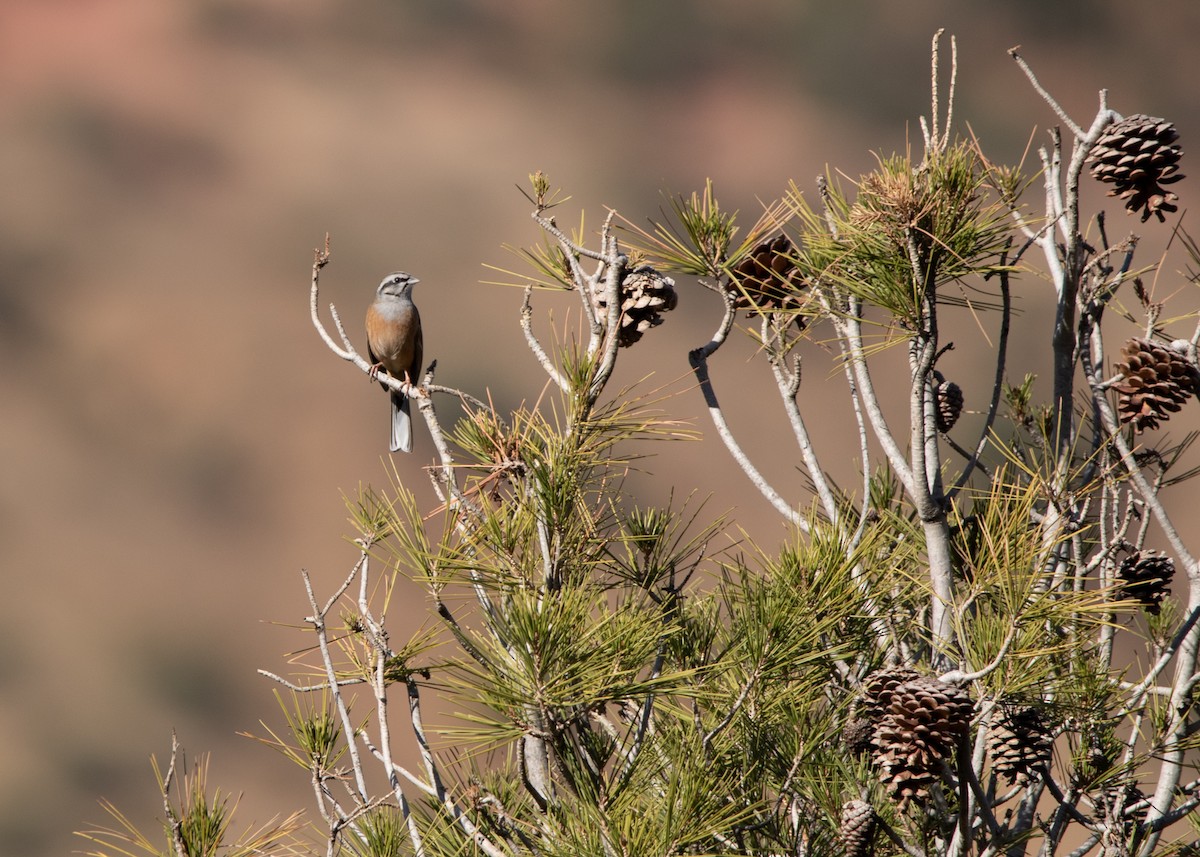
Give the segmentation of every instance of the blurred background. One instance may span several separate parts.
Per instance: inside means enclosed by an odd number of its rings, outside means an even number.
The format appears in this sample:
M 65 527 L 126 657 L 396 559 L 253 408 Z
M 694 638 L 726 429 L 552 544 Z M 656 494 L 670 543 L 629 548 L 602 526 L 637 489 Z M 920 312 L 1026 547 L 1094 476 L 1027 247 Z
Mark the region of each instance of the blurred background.
M 306 615 L 300 568 L 328 592 L 354 561 L 342 495 L 365 483 L 386 487 L 387 396 L 324 348 L 307 318 L 312 249 L 332 232 L 333 261 L 323 275 L 323 303 L 335 302 L 353 336 L 380 276 L 399 267 L 417 274 L 427 358 L 439 360 L 438 380 L 510 406 L 536 398 L 544 382 L 517 328 L 521 295 L 481 265 L 518 266 L 501 245 L 540 241 L 517 186 L 539 168 L 574 198 L 558 211 L 559 223 L 597 225 L 610 205 L 637 223 L 658 215 L 666 193 L 689 194 L 712 178 L 725 208 L 740 209 L 744 227 L 794 179 L 807 192 L 827 166 L 854 178 L 910 142 L 919 151 L 919 115 L 929 115 L 929 40 L 939 26 L 959 39 L 958 130 L 969 124 L 994 160 L 1014 162 L 1057 121 L 1005 52 L 1015 44 L 1078 123 L 1089 124 L 1104 86 L 1116 111 L 1166 116 L 1178 126 L 1185 152 L 1196 151 L 1199 5 L 1165 0 L 1150 15 L 1119 0 L 883 3 L 782 0 L 612 0 L 588 4 L 525 0 L 356 0 L 5 0 L 0 5 L 0 565 L 5 585 L 0 672 L 0 851 L 34 857 L 87 849 L 71 831 L 108 821 L 96 801 L 106 797 L 144 825 L 161 813 L 148 756 L 167 757 L 173 728 L 191 755 L 212 751 L 211 783 L 243 797 L 239 817 L 248 823 L 312 804 L 304 773 L 236 732 L 280 722 L 262 667 L 286 672 L 285 653 L 301 644 L 291 625 Z M 686 351 L 706 341 L 721 311 L 710 292 L 680 280 L 680 308 L 622 357 L 616 382 L 677 393 L 662 407 L 706 433 L 701 443 L 662 445 L 628 484 L 648 502 L 696 492 L 770 548 L 788 534 L 717 445 L 687 368 Z M 721 354 L 713 372 L 735 430 L 786 497 L 807 502 L 769 373 L 744 337 Z M 817 446 L 839 478 L 855 484 L 844 394 L 822 390 L 830 361 L 814 346 L 805 377 Z M 1019 346 L 1013 373 L 1038 367 L 1050 321 L 1038 317 L 1047 284 L 1031 275 L 1018 284 L 1031 350 Z M 395 459 L 401 478 L 429 508 L 436 504 L 424 471 L 433 449 L 419 424 L 415 454 Z M 1145 233 L 1138 261 L 1156 262 L 1170 228 L 1128 219 L 1110 205 L 1111 234 Z M 961 381 L 984 364 L 973 321 L 949 361 Z M 536 295 L 535 326 L 544 334 L 561 322 L 571 302 Z M 1183 262 L 1167 260 L 1156 294 L 1179 291 Z M 426 604 L 415 586 L 402 594 L 416 624 Z M 1196 179 L 1175 186 L 1187 208 Z

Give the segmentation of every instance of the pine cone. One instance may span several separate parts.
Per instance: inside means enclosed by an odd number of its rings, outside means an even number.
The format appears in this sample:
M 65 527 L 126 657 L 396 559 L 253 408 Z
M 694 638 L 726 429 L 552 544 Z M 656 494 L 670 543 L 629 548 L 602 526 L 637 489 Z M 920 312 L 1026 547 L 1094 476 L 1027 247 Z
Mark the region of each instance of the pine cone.
M 806 285 L 795 264 L 796 247 L 786 235 L 780 235 L 772 239 L 766 239 L 759 243 L 730 270 L 731 279 L 730 290 L 737 293 L 734 303 L 737 308 L 750 310 L 751 315 L 776 310 L 797 308 L 800 304 L 800 294 Z
M 871 673 L 864 679 L 861 700 L 864 715 L 875 722 L 886 713 L 892 702 L 896 688 L 905 683 L 918 680 L 922 676 L 915 669 L 905 666 L 883 667 Z
M 964 398 L 960 386 L 951 381 L 946 381 L 943 375 L 939 372 L 933 372 L 935 384 L 934 391 L 936 410 L 936 420 L 938 430 L 943 433 L 949 432 L 958 420 L 964 406 Z
M 876 823 L 876 815 L 872 807 L 864 801 L 855 799 L 846 802 L 842 808 L 841 823 L 839 831 L 839 838 L 845 857 L 868 857 L 873 851 L 873 839 Z
M 1009 705 L 1002 708 L 1000 717 L 990 733 L 988 741 L 994 772 L 1005 777 L 1010 784 L 1025 782 L 1036 769 L 1049 766 L 1052 760 L 1053 744 L 1050 732 L 1040 709 L 1030 705 Z
M 890 692 L 890 702 L 876 729 L 874 758 L 881 782 L 890 788 L 893 798 L 903 807 L 912 799 L 925 800 L 940 778 L 943 762 L 950 762 L 961 738 L 967 733 L 974 706 L 965 690 L 930 677 L 922 677 L 894 686 Z
M 906 682 L 916 680 L 922 676 L 915 670 L 907 666 L 883 667 L 864 678 L 860 697 L 854 702 L 841 732 L 842 743 L 855 755 L 863 755 L 875 750 L 875 738 L 879 722 L 887 712 L 893 698 L 895 689 Z
M 851 752 L 857 756 L 861 756 L 872 750 L 875 726 L 871 719 L 867 717 L 852 715 L 843 726 L 841 733 L 842 741 Z
M 618 341 L 619 347 L 627 347 L 638 341 L 647 330 L 662 323 L 662 313 L 672 310 L 677 306 L 677 295 L 674 289 L 674 281 L 648 266 L 640 266 L 627 273 L 621 284 L 621 311 Z M 602 281 L 593 294 L 593 300 L 598 314 L 604 315 L 608 310 Z
M 1141 603 L 1147 612 L 1156 615 L 1160 612 L 1162 599 L 1170 592 L 1170 585 L 1175 569 L 1173 560 L 1164 554 L 1154 551 L 1135 552 L 1123 560 L 1117 573 L 1126 594 Z
M 1125 207 L 1129 213 L 1141 210 L 1141 219 L 1144 223 L 1153 213 L 1161 222 L 1165 220 L 1164 212 L 1178 211 L 1176 194 L 1161 187 L 1178 181 L 1184 176 L 1176 171 L 1183 150 L 1175 143 L 1179 136 L 1173 124 L 1163 119 L 1136 113 L 1109 126 L 1100 136 L 1090 153 L 1092 175 L 1098 180 L 1116 185 L 1107 194 L 1125 200 Z
M 1129 340 L 1122 349 L 1124 360 L 1115 367 L 1126 377 L 1113 387 L 1118 393 L 1118 412 L 1122 424 L 1132 423 L 1138 433 L 1146 429 L 1156 429 L 1160 421 L 1166 421 L 1171 413 L 1177 413 L 1188 399 L 1200 391 L 1200 374 L 1184 353 L 1171 346 L 1135 338 Z

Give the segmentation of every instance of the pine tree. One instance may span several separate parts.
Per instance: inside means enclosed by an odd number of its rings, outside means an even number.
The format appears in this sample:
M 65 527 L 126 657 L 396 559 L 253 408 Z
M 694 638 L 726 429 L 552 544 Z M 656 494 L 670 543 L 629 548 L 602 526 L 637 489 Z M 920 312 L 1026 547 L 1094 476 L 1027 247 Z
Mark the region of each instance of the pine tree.
M 336 591 L 318 594 L 306 575 L 312 657 L 278 682 L 286 726 L 260 738 L 305 770 L 313 785 L 323 853 L 452 855 L 921 854 L 1150 854 L 1197 847 L 1192 812 L 1200 803 L 1192 693 L 1200 667 L 1200 566 L 1166 503 L 1195 434 L 1172 444 L 1158 426 L 1195 394 L 1197 331 L 1176 340 L 1131 273 L 1135 238 L 1110 243 L 1102 214 L 1083 216 L 1078 188 L 1090 157 L 1099 181 L 1121 181 L 1130 208 L 1164 217 L 1176 195 L 1151 192 L 1178 175 L 1174 127 L 1138 114 L 1125 121 L 1103 101 L 1090 125 L 1074 124 L 1014 51 L 1014 60 L 1065 125 L 1039 152 L 1041 175 L 993 164 L 976 141 L 952 136 L 949 101 L 921 121 L 923 154 L 886 157 L 854 183 L 822 176 L 810 195 L 795 183 L 744 232 L 709 183 L 647 227 L 610 213 L 594 236 L 564 233 L 551 213 L 561 199 L 538 172 L 528 193 L 541 242 L 519 253 L 530 270 L 508 273 L 525 288 L 521 327 L 549 383 L 549 393 L 507 414 L 475 395 L 437 385 L 432 366 L 410 394 L 434 441 L 433 509 L 400 481 L 350 497 L 357 552 Z M 616 360 L 634 360 L 643 337 L 669 336 L 676 303 L 707 297 L 716 327 L 688 356 L 717 436 L 792 533 L 783 547 L 716 548 L 730 523 L 691 499 L 655 508 L 625 493 L 623 476 L 645 443 L 688 436 L 649 395 L 610 384 Z M 723 411 L 711 370 L 743 318 L 773 379 L 813 496 L 785 499 L 737 438 L 739 416 Z M 809 436 L 808 421 L 829 418 L 825 401 L 801 397 L 801 356 L 816 345 L 833 351 L 846 382 L 863 481 L 850 489 L 831 478 Z M 1006 365 L 1020 282 L 1042 289 L 1048 279 L 1057 302 L 1044 404 L 1032 379 L 1010 385 Z M 995 364 L 990 378 L 949 380 L 949 319 L 967 314 L 990 336 Z M 534 294 L 573 293 L 580 321 L 576 335 L 546 344 L 534 330 Z M 415 585 L 427 592 L 432 622 L 409 640 L 392 638 L 388 609 Z M 371 368 L 339 325 L 331 334 L 315 310 L 328 244 L 312 265 L 313 323 L 332 351 L 364 372 Z M 879 365 L 900 362 L 909 381 L 904 412 L 886 413 L 876 389 Z M 1118 362 L 1111 356 L 1130 289 L 1146 323 Z M 1138 175 L 1122 160 L 1132 128 L 1151 142 L 1155 174 Z M 436 694 L 457 716 L 426 720 L 425 703 Z M 448 395 L 464 415 L 447 426 L 436 404 Z M 1139 648 L 1134 668 L 1117 665 L 1117 644 Z M 421 765 L 399 762 L 401 742 L 413 742 Z M 1200 316 L 1188 306 L 1168 322 L 1173 329 Z M 1200 265 L 1198 247 L 1181 231 L 1182 245 Z M 1031 183 L 1045 211 L 1023 202 Z

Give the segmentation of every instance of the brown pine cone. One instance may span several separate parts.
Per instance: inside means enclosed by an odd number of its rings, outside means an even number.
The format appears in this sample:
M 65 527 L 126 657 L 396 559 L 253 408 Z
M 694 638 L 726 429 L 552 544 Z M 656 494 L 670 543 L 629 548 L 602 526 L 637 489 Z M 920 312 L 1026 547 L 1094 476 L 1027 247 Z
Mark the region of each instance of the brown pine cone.
M 1129 339 L 1122 349 L 1123 360 L 1115 367 L 1126 377 L 1112 388 L 1118 392 L 1118 411 L 1121 424 L 1132 424 L 1137 432 L 1158 427 L 1160 421 L 1166 421 L 1171 413 L 1177 413 L 1186 401 L 1200 391 L 1200 374 L 1185 354 L 1173 347 L 1142 339 Z
M 1134 114 L 1109 126 L 1101 135 L 1089 154 L 1092 174 L 1098 180 L 1116 185 L 1107 195 L 1123 199 L 1128 212 L 1141 211 L 1141 219 L 1144 223 L 1153 213 L 1161 222 L 1165 220 L 1164 212 L 1176 212 L 1178 195 L 1161 187 L 1181 180 L 1184 176 L 1177 171 L 1182 151 L 1177 144 L 1178 134 L 1173 124 L 1163 119 L 1139 114 Z
M 871 751 L 873 745 L 875 726 L 872 720 L 867 717 L 852 715 L 845 723 L 841 731 L 841 739 L 846 746 L 855 756 L 861 756 Z
M 988 744 L 994 772 L 1005 777 L 1010 784 L 1026 781 L 1035 770 L 1051 765 L 1053 746 L 1051 733 L 1039 707 L 1028 705 L 1006 705 L 1001 710 L 1000 714 L 989 735 Z
M 877 720 L 885 714 L 891 704 L 896 688 L 907 682 L 914 681 L 923 677 L 915 669 L 905 666 L 893 666 L 879 669 L 871 673 L 864 679 L 861 700 L 864 715 L 873 720 Z
M 628 272 L 620 284 L 621 310 L 618 335 L 619 347 L 627 347 L 638 341 L 647 330 L 662 323 L 662 314 L 675 309 L 678 300 L 673 280 L 660 274 L 649 266 L 641 266 Z M 608 310 L 602 281 L 592 296 L 597 313 L 603 316 Z
M 1170 591 L 1170 585 L 1175 569 L 1173 560 L 1164 554 L 1156 551 L 1140 551 L 1132 554 L 1124 559 L 1118 569 L 1117 574 L 1123 589 L 1128 596 L 1142 604 L 1146 612 L 1156 615 L 1160 613 L 1162 600 Z
M 956 423 L 960 416 L 964 405 L 964 397 L 960 386 L 954 382 L 946 380 L 940 372 L 934 371 L 933 375 L 935 383 L 934 390 L 936 409 L 936 421 L 939 432 L 945 433 L 950 431 Z
M 874 740 L 874 759 L 881 782 L 890 788 L 893 799 L 903 807 L 912 799 L 925 800 L 941 776 L 943 762 L 951 761 L 961 738 L 967 733 L 974 707 L 967 691 L 932 677 L 920 677 L 892 687 L 888 693 L 890 700 L 882 717 L 878 720 Z
M 873 851 L 873 837 L 876 825 L 876 813 L 870 805 L 864 801 L 855 799 L 848 801 L 843 805 L 839 833 L 839 839 L 845 857 L 868 857 Z
M 797 308 L 800 303 L 800 296 L 806 285 L 795 264 L 796 247 L 786 235 L 779 235 L 772 239 L 765 239 L 754 247 L 730 271 L 730 291 L 737 293 L 734 303 L 737 308 L 749 310 L 752 315 L 776 310 Z

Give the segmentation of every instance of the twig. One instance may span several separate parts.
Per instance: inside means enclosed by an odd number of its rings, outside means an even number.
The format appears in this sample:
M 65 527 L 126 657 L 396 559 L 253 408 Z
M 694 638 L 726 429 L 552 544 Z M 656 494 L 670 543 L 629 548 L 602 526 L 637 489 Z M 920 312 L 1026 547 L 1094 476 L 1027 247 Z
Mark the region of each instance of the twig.
M 161 789 L 163 804 L 173 847 L 176 853 L 176 857 L 191 857 L 182 833 L 182 823 L 170 801 L 170 792 L 174 778 L 179 750 L 177 734 L 172 730 L 171 758 L 166 774 L 162 777 Z
M 795 357 L 791 373 L 785 372 L 782 366 L 783 356 L 773 353 L 769 360 L 782 401 L 807 471 L 830 521 L 836 523 L 839 518 L 839 509 L 831 489 L 815 453 L 807 428 L 798 404 L 798 394 L 802 378 L 800 357 Z
M 348 738 L 346 743 L 351 759 L 358 799 L 365 803 L 368 799 L 368 794 L 363 767 L 358 752 L 356 742 L 349 738 L 358 732 L 350 719 L 349 712 L 342 694 L 329 648 L 325 620 L 329 606 L 323 609 L 318 605 L 309 574 L 306 570 L 302 570 L 301 574 L 313 613 L 307 620 L 313 627 L 316 634 L 323 664 L 326 672 L 326 679 L 340 719 L 344 733 Z M 341 585 L 341 592 L 347 588 L 358 568 L 356 564 L 356 571 Z
M 413 733 L 416 738 L 421 757 L 426 769 L 427 776 L 439 800 L 445 802 L 447 794 L 426 736 L 421 715 L 419 687 L 411 675 L 406 677 L 405 682 L 409 704 L 410 721 Z
M 457 480 L 455 463 L 432 397 L 427 395 L 417 399 L 419 411 L 425 421 L 435 448 L 439 462 L 436 468 L 437 477 L 432 480 L 441 501 L 449 505 L 456 511 L 468 513 L 475 521 L 481 517 L 481 512 L 477 503 L 463 491 Z M 431 384 L 437 365 L 435 361 L 430 364 L 421 383 L 428 389 Z M 456 525 L 462 528 L 468 527 L 461 514 L 456 517 Z
M 1125 717 L 1142 706 L 1146 694 L 1165 695 L 1169 696 L 1172 691 L 1168 688 L 1161 688 L 1155 685 L 1159 676 L 1173 658 L 1200 618 L 1200 606 L 1190 611 L 1160 656 L 1147 672 L 1142 681 L 1128 688 L 1130 692 L 1130 703 L 1113 717 L 1120 719 Z
M 417 385 L 384 373 L 375 374 L 373 365 L 359 354 L 353 346 L 335 306 L 330 304 L 329 311 L 341 341 L 340 346 L 329 333 L 319 316 L 319 272 L 330 262 L 329 237 L 327 232 L 324 249 L 317 249 L 312 267 L 310 297 L 310 314 L 313 325 L 324 342 L 333 353 L 345 361 L 354 363 L 358 368 L 390 390 L 403 393 L 410 398 L 420 401 L 428 398 L 428 392 Z
M 330 686 L 326 683 L 311 685 L 302 685 L 294 683 L 270 671 L 258 668 L 257 673 L 276 682 L 292 691 L 303 693 L 319 691 L 327 691 Z M 340 687 L 363 684 L 363 680 L 359 678 L 340 679 L 336 684 Z
M 1042 783 L 1058 803 L 1059 807 L 1065 814 L 1090 831 L 1097 831 L 1097 825 L 1081 813 L 1076 805 L 1079 796 L 1073 792 L 1070 796 L 1063 793 L 1048 772 L 1043 772 Z
M 854 317 L 834 321 L 840 335 L 849 348 L 849 361 L 854 371 L 860 397 L 874 435 L 882 448 L 893 470 L 911 497 L 916 497 L 918 490 L 913 470 L 909 465 L 907 457 L 897 443 L 888 426 L 876 393 L 862 346 L 861 325 Z
M 1084 133 L 1080 127 L 1074 123 L 1066 112 L 1050 94 L 1042 86 L 1028 64 L 1018 52 L 1020 48 L 1017 46 L 1009 49 L 1008 53 L 1013 58 L 1029 80 L 1032 86 L 1073 133 L 1076 138 L 1084 138 Z
M 565 392 L 569 392 L 570 385 L 566 378 L 560 373 L 532 331 L 532 309 L 530 301 L 533 288 L 532 283 L 526 287 L 520 317 L 520 324 L 528 346 L 543 369 L 559 388 Z
M 926 125 L 922 117 L 922 123 L 925 139 L 926 157 L 945 149 L 948 144 L 952 126 L 954 101 L 957 76 L 957 46 L 955 37 L 951 35 L 951 69 L 945 119 L 944 123 L 939 122 L 940 105 L 939 101 L 940 41 L 945 29 L 940 27 L 933 35 L 931 47 L 931 131 Z
M 463 648 L 465 653 L 482 666 L 488 666 L 488 661 L 469 638 L 440 596 L 435 593 L 435 608 L 438 614 L 447 624 L 459 645 Z
M 702 736 L 701 746 L 703 751 L 706 755 L 713 739 L 728 727 L 747 700 L 750 692 L 760 677 L 765 664 L 767 653 L 764 650 L 750 676 L 746 679 L 741 688 L 738 695 L 723 718 Z
M 712 385 L 707 366 L 707 357 L 715 348 L 709 349 L 706 345 L 689 352 L 689 360 L 702 392 L 712 420 L 727 449 L 752 483 L 782 517 L 805 532 L 809 532 L 808 522 L 778 494 L 751 462 L 730 431 Z M 733 310 L 732 302 L 728 302 L 727 318 L 731 317 Z M 716 336 L 709 344 L 716 341 Z
M 1094 848 L 1099 842 L 1101 837 L 1098 833 L 1093 833 L 1086 838 L 1081 844 L 1070 852 L 1066 857 L 1083 857 Z
M 1020 626 L 1018 618 L 1014 618 L 1002 643 L 992 661 L 984 667 L 973 672 L 967 673 L 959 669 L 951 670 L 939 676 L 939 680 L 953 684 L 964 684 L 981 680 L 989 675 L 1001 666 L 1017 637 Z
M 453 396 L 459 399 L 462 404 L 482 410 L 489 410 L 489 404 L 468 393 L 459 389 L 431 383 L 423 383 L 422 387 L 428 393 L 441 393 Z
M 951 502 L 968 482 L 974 470 L 980 466 L 980 459 L 990 437 L 1003 389 L 1006 369 L 1007 347 L 1011 322 L 1011 297 L 1008 271 L 1002 267 L 998 274 L 1002 299 L 1001 320 L 997 346 L 996 365 L 993 382 L 992 396 L 982 429 L 974 451 L 967 458 L 967 463 L 959 477 L 947 493 L 947 502 Z M 1006 257 L 1001 256 L 1001 266 L 1006 265 Z M 951 441 L 952 448 L 958 446 Z
M 627 781 L 642 750 L 651 725 L 653 712 L 654 692 L 650 691 L 643 702 L 636 729 L 621 772 L 621 780 Z M 660 640 L 653 665 L 648 680 L 652 682 L 660 676 L 666 653 L 666 638 Z M 664 603 L 664 619 L 668 614 L 667 605 Z
M 620 342 L 620 329 L 622 312 L 621 287 L 627 271 L 628 258 L 618 252 L 616 238 L 611 236 L 610 227 L 615 211 L 610 211 L 602 232 L 603 261 L 605 274 L 604 283 L 607 313 L 604 327 L 606 332 L 602 354 L 596 349 L 590 349 L 589 354 L 594 358 L 600 355 L 600 360 L 587 391 L 589 406 L 597 401 L 614 369 Z M 592 300 L 590 293 L 586 298 Z
M 912 844 L 898 834 L 885 819 L 881 817 L 877 817 L 877 823 L 879 827 L 889 839 L 909 857 L 926 857 L 926 852 L 922 849 Z
M 858 436 L 860 465 L 862 476 L 861 490 L 862 494 L 856 528 L 848 543 L 848 554 L 857 549 L 865 535 L 871 511 L 871 499 L 870 492 L 872 473 L 869 438 L 858 388 L 845 344 L 839 339 L 839 360 L 846 382 Z M 865 596 L 869 594 L 869 584 L 859 570 L 854 573 Z M 869 612 L 874 613 L 873 602 Z

